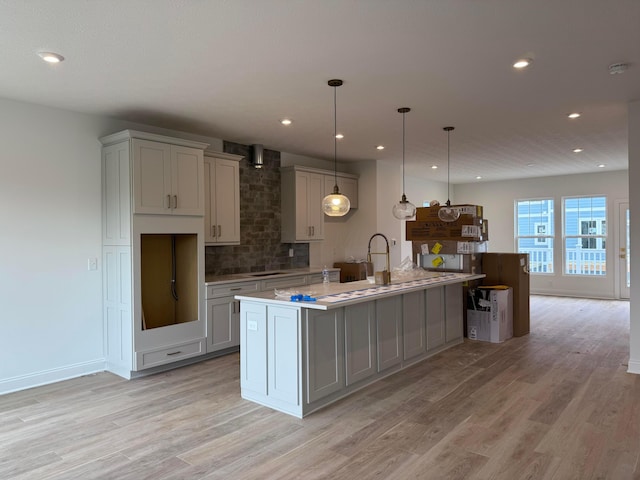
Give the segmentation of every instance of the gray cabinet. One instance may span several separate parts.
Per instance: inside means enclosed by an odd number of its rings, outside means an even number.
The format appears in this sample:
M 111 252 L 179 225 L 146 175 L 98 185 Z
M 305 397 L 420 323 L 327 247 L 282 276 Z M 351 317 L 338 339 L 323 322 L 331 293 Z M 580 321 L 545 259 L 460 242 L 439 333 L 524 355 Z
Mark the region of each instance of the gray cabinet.
M 268 364 L 267 349 L 267 305 L 247 302 L 243 306 L 241 314 L 241 328 L 240 335 L 242 348 L 240 352 L 240 380 L 243 391 L 243 398 L 250 392 L 260 397 L 267 395 L 267 368 Z
M 325 311 L 315 310 L 304 310 L 304 331 L 303 336 L 306 340 L 304 366 L 307 383 L 306 388 L 307 403 L 312 403 L 342 389 L 345 385 L 344 374 L 344 341 L 343 308 Z
M 300 352 L 299 345 L 300 331 L 299 310 L 294 308 L 275 306 L 269 306 L 267 318 L 267 385 L 269 396 L 276 401 L 280 401 L 290 406 L 298 406 L 301 402 L 301 380 L 299 360 Z
M 444 296 L 444 287 L 438 287 L 426 290 L 426 320 L 427 350 L 432 350 L 445 344 L 445 330 L 444 317 L 445 313 Z M 458 300 L 462 303 L 462 297 Z
M 239 327 L 240 302 L 230 297 L 222 297 L 224 298 L 207 299 L 207 318 L 212 320 L 208 322 L 207 341 L 207 353 L 240 345 Z
M 402 313 L 403 323 L 404 361 L 426 353 L 426 321 L 425 294 L 424 290 L 403 295 L 403 315 Z
M 444 287 L 445 291 L 445 339 L 446 343 L 463 338 L 463 288 L 461 284 L 456 284 L 452 285 L 448 285 Z
M 402 346 L 402 296 L 399 295 L 378 300 L 375 301 L 377 329 L 377 340 L 378 372 L 382 371 L 400 364 L 403 359 Z
M 375 306 L 374 301 L 345 307 L 344 311 L 345 333 L 345 355 L 346 385 L 350 385 L 374 375 L 377 371 L 376 325 Z

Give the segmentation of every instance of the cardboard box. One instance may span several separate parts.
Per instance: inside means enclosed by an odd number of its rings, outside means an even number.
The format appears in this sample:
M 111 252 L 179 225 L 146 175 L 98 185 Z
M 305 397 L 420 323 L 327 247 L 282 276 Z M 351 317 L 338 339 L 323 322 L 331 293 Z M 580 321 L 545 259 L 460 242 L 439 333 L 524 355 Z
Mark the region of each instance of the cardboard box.
M 406 239 L 410 241 L 429 240 L 443 240 L 467 242 L 472 241 L 483 242 L 488 240 L 488 231 L 487 224 L 484 222 L 481 228 L 469 229 L 469 225 L 456 225 L 452 223 L 422 222 L 415 221 L 411 222 L 406 222 Z
M 467 308 L 467 335 L 469 339 L 499 343 L 513 337 L 513 315 L 512 288 L 498 290 L 479 287 L 468 291 Z
M 373 270 L 372 266 L 368 267 L 369 264 L 366 262 L 352 263 L 342 262 L 337 262 L 332 265 L 336 268 L 340 268 L 340 282 L 343 283 L 357 281 L 361 280 L 365 280 L 367 276 L 367 271 L 369 267 L 372 276 L 373 274 L 372 270 Z
M 416 210 L 416 221 L 420 221 L 439 220 L 438 212 L 443 205 L 432 207 L 418 207 Z M 478 205 L 462 204 L 458 205 L 451 205 L 459 209 L 462 215 L 468 215 L 481 220 L 483 216 L 483 207 Z
M 458 241 L 444 240 L 428 240 L 423 241 L 412 241 L 412 252 L 414 257 L 419 254 L 421 255 L 430 254 L 447 254 L 451 255 L 456 254 L 468 254 L 485 253 L 488 249 L 488 244 L 484 242 Z

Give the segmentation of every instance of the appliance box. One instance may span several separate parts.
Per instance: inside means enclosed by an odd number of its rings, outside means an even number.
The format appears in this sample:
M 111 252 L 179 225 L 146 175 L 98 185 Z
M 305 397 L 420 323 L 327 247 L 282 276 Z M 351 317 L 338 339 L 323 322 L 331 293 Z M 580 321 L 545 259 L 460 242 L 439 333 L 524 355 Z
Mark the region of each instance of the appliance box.
M 513 312 L 512 292 L 511 288 L 500 290 L 481 288 L 477 288 L 468 291 L 467 308 L 467 335 L 469 339 L 500 343 L 513 337 Z
M 367 278 L 367 271 L 369 275 L 373 275 L 373 266 L 365 262 L 352 263 L 342 262 L 336 262 L 333 266 L 340 269 L 340 283 L 350 282 L 364 280 Z

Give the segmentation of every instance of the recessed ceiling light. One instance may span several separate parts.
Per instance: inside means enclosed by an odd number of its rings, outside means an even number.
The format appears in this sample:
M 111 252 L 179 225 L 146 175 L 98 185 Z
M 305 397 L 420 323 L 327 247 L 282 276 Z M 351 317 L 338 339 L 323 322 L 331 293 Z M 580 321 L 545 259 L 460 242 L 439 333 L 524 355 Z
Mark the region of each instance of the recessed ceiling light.
M 344 135 L 340 133 L 339 133 L 335 135 L 335 138 L 339 139 L 343 139 L 344 137 Z
M 385 147 L 383 145 L 379 145 L 375 147 L 377 148 L 375 149 L 380 150 L 384 150 Z
M 433 165 L 432 164 L 431 169 L 438 169 L 438 165 Z
M 287 126 L 292 124 L 292 120 L 287 118 L 285 118 L 280 121 L 281 124 Z
M 575 148 L 571 151 L 573 151 L 573 153 L 579 153 L 583 151 L 583 149 L 581 148 Z
M 567 114 L 568 118 L 573 119 L 579 118 L 581 115 L 581 114 L 577 112 L 572 112 L 574 113 Z
M 482 176 L 476 176 L 477 181 L 478 180 L 482 179 Z
M 604 168 L 607 166 L 604 164 L 598 164 L 597 167 L 600 168 Z
M 532 63 L 532 59 L 528 58 L 524 58 L 522 59 L 518 59 L 513 65 L 514 68 L 519 69 L 523 69 L 527 67 Z
M 534 167 L 535 165 L 534 163 L 531 163 L 527 164 L 527 167 Z
M 61 55 L 53 52 L 38 52 L 38 55 L 45 61 L 49 63 L 58 63 L 62 62 L 65 58 Z

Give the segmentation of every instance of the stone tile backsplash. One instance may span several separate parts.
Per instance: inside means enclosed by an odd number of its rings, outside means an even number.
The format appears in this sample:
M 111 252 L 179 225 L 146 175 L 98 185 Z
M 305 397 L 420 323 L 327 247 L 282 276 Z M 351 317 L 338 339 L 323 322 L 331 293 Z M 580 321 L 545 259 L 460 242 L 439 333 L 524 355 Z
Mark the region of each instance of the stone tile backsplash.
M 264 149 L 264 165 L 262 169 L 255 169 L 250 161 L 252 152 L 251 146 L 224 141 L 224 152 L 245 156 L 240 162 L 240 206 L 241 244 L 230 246 L 205 246 L 205 269 L 207 275 L 221 275 L 243 273 L 258 271 L 303 268 L 309 266 L 309 244 L 284 244 L 280 242 L 281 230 L 281 216 L 280 193 L 281 189 L 280 166 L 280 152 Z M 289 248 L 294 249 L 294 257 L 289 257 Z

